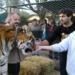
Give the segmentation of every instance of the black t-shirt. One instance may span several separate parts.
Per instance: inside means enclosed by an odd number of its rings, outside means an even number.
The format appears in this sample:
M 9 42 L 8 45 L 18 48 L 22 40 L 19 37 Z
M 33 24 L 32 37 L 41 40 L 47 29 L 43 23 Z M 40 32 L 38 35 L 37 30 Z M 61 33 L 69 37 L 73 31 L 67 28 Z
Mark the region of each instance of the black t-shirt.
M 53 34 L 53 36 L 48 38 L 47 40 L 48 40 L 50 44 L 55 41 L 57 37 L 58 37 L 60 41 L 65 38 L 72 32 L 75 30 L 75 23 L 73 24 L 69 27 L 65 27 L 62 25 L 57 27 Z

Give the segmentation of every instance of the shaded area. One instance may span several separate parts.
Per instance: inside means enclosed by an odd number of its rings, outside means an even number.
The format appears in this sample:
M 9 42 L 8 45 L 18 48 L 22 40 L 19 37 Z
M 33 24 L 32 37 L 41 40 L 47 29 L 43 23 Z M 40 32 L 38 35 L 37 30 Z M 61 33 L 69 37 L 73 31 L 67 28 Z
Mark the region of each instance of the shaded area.
M 57 13 L 60 9 L 64 8 L 68 8 L 75 12 L 75 0 L 63 0 L 59 1 L 50 1 L 42 3 L 39 4 L 41 5 L 49 10 L 54 12 Z

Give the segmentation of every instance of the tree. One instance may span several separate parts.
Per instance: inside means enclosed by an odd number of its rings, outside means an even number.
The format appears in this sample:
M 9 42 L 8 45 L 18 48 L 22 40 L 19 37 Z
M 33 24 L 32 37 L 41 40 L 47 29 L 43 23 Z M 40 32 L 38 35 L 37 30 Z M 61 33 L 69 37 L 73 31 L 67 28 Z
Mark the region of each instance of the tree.
M 28 8 L 39 15 L 41 18 L 44 18 L 46 13 L 46 9 L 44 7 L 43 9 L 43 5 L 42 7 L 39 3 L 46 2 L 48 0 L 35 0 L 35 2 L 32 6 L 32 0 L 4 0 L 6 3 L 6 5 L 8 13 L 15 11 L 19 12 L 20 7 L 21 7 L 23 6 L 18 6 L 22 4 L 23 5 L 24 3 L 25 7 L 27 7 Z M 27 3 L 29 5 L 26 6 L 25 4 Z M 1 0 L 1 1 L 2 1 L 3 0 Z M 34 4 L 35 4 L 35 5 L 34 6 Z
M 25 0 L 29 3 L 28 4 L 29 9 L 38 14 L 42 20 L 44 18 L 47 10 L 44 8 L 42 7 L 44 6 L 39 5 L 39 3 L 47 1 L 48 0 L 35 0 L 36 4 L 35 6 L 31 5 L 31 1 L 29 0 Z
M 16 7 L 20 2 L 20 0 L 6 0 L 6 5 L 8 13 L 13 12 L 14 11 L 19 12 L 19 9 L 16 8 L 18 7 Z M 16 6 L 15 6 L 15 5 L 16 5 Z
M 6 12 L 5 5 L 5 0 L 0 0 L 0 13 Z

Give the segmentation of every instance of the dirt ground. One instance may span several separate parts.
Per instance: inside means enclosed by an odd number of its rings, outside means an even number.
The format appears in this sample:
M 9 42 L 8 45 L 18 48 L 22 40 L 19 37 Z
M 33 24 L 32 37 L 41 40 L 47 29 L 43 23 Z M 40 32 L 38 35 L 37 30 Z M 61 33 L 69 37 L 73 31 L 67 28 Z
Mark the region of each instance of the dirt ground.
M 59 71 L 56 71 L 56 70 L 51 74 L 54 75 L 60 75 Z

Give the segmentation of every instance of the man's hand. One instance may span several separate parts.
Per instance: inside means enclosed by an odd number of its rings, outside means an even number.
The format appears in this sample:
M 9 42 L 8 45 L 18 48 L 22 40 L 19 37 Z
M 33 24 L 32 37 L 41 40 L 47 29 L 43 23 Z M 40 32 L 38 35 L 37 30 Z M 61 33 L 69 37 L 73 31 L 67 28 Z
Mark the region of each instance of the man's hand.
M 41 41 L 41 45 L 44 46 L 50 45 L 48 44 L 50 43 L 46 40 L 42 40 L 44 41 Z
M 42 50 L 42 46 L 36 46 L 36 51 L 38 51 Z

